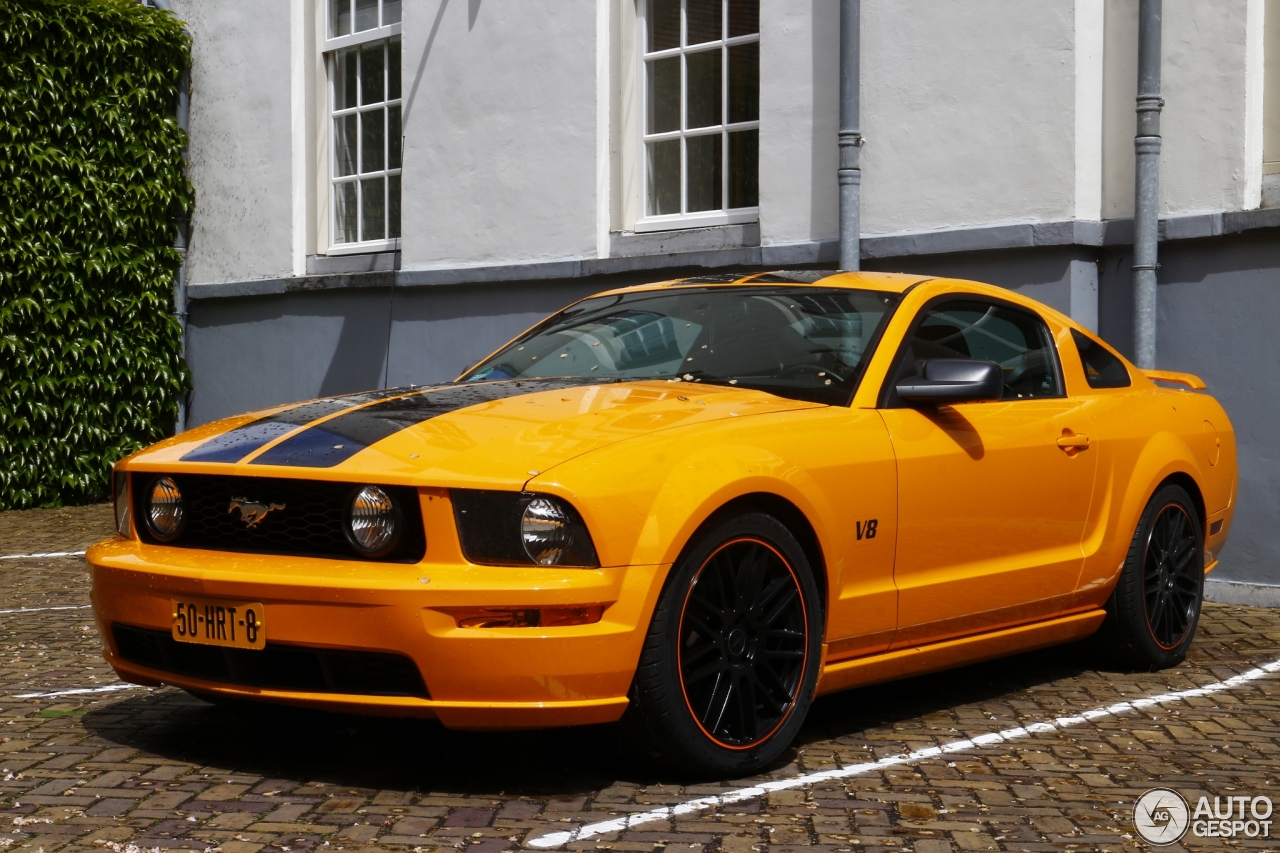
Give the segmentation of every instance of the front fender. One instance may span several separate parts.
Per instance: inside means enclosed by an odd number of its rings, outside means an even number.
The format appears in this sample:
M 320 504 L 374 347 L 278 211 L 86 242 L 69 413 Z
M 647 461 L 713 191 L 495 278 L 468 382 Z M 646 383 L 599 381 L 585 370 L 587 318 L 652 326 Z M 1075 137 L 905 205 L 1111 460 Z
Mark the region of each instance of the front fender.
M 896 466 L 885 426 L 876 412 L 832 407 L 736 418 L 700 426 L 678 428 L 625 441 L 579 456 L 533 478 L 526 488 L 562 495 L 580 510 L 592 534 L 603 565 L 673 564 L 701 524 L 726 503 L 748 494 L 767 493 L 789 501 L 803 513 L 816 534 L 826 565 L 827 589 L 849 595 L 892 589 L 892 558 L 896 532 Z M 879 534 L 874 541 L 857 542 L 859 558 L 856 576 L 847 577 L 844 556 L 852 551 L 858 519 L 876 519 Z

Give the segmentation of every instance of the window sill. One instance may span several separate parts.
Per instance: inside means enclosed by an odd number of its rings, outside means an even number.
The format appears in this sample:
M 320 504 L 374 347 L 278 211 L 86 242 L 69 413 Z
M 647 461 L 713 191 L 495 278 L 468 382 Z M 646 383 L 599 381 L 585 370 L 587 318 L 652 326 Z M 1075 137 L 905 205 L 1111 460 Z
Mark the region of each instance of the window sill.
M 759 207 L 700 213 L 642 217 L 637 221 L 634 229 L 635 233 L 642 233 L 658 231 L 691 229 L 711 226 L 753 223 L 759 221 Z
M 387 240 L 331 245 L 323 254 L 327 256 L 340 256 L 358 254 L 364 254 L 393 251 L 400 251 L 400 239 Z
M 400 267 L 400 252 L 375 252 L 362 254 L 333 256 L 319 255 L 309 255 L 306 260 L 306 275 L 318 275 L 349 274 L 370 272 L 397 271 Z

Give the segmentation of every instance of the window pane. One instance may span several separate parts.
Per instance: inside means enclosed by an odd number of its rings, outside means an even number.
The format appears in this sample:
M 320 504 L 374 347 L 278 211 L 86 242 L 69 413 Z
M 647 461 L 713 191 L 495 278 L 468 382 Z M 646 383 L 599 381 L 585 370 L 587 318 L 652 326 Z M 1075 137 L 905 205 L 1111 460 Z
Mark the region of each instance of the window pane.
M 731 380 L 741 388 L 757 388 L 781 396 L 847 405 L 848 395 L 875 351 L 874 342 L 900 296 L 883 292 L 813 287 L 770 287 L 760 279 L 747 286 L 723 286 L 697 290 L 651 290 L 588 298 L 550 319 L 536 331 L 520 337 L 473 370 L 465 381 L 551 377 L 582 377 L 594 380 L 674 378 L 692 369 L 722 382 Z
M 335 243 L 348 243 L 357 241 L 357 211 L 356 186 L 354 182 L 344 182 L 334 186 L 335 212 L 335 228 L 334 239 Z
M 367 105 L 384 101 L 384 42 L 379 42 L 374 44 L 361 46 L 360 63 L 361 105 Z
M 687 143 L 688 171 L 687 206 L 688 212 L 715 210 L 721 209 L 722 161 L 722 135 L 718 134 L 688 138 Z
M 387 99 L 392 100 L 401 98 L 401 40 L 398 36 L 390 40 L 388 47 L 388 90 Z
M 729 89 L 728 98 L 729 122 L 755 121 L 759 119 L 759 42 L 729 47 Z
M 1100 344 L 1073 329 L 1071 333 L 1081 358 L 1089 386 L 1093 388 L 1111 388 L 1130 387 L 1131 380 L 1127 371 L 1120 359 Z
M 928 311 L 913 337 L 910 349 L 901 366 L 895 384 L 911 376 L 922 374 L 924 361 L 933 358 L 968 358 L 993 361 L 1001 365 L 1005 384 L 1003 400 L 1060 396 L 1056 352 L 1047 330 L 1040 319 L 1029 312 L 982 302 L 958 301 L 942 304 Z
M 648 63 L 649 73 L 648 90 L 649 110 L 648 133 L 660 133 L 680 129 L 680 58 L 676 56 Z
M 695 128 L 721 124 L 721 49 L 715 49 L 687 55 L 687 128 Z
M 357 106 L 357 47 L 335 52 L 333 73 L 334 85 L 334 109 L 348 109 Z
M 686 15 L 687 37 L 686 44 L 693 45 L 722 39 L 722 0 L 687 0 Z
M 337 37 L 347 35 L 351 32 L 350 28 L 351 22 L 351 13 L 350 0 L 330 0 L 330 37 Z
M 385 131 L 386 111 L 381 109 L 360 113 L 361 131 L 361 172 L 365 173 L 385 169 Z
M 729 149 L 729 208 L 755 207 L 759 204 L 758 191 L 758 165 L 759 131 L 754 129 L 728 133 Z
M 680 214 L 680 140 L 674 139 L 648 143 L 648 215 Z
M 356 170 L 357 152 L 357 118 L 355 114 L 337 117 L 334 121 L 335 176 L 340 177 L 354 174 Z
M 728 0 L 729 6 L 728 36 L 733 37 L 759 33 L 759 0 Z
M 388 177 L 389 185 L 389 223 L 388 238 L 397 238 L 401 237 L 401 213 L 400 209 L 401 193 L 401 177 L 397 175 Z
M 385 199 L 385 178 L 380 178 L 361 180 L 362 241 L 384 239 L 386 222 Z
M 680 0 L 650 0 L 647 17 L 648 31 L 648 50 L 652 52 L 677 47 L 680 43 Z
M 399 105 L 388 108 L 388 168 L 393 169 L 400 168 L 402 164 L 402 142 L 401 109 Z
M 376 28 L 378 24 L 378 0 L 355 0 L 355 31 L 359 32 Z
M 401 22 L 401 0 L 384 0 L 382 14 L 382 23 L 384 26 Z

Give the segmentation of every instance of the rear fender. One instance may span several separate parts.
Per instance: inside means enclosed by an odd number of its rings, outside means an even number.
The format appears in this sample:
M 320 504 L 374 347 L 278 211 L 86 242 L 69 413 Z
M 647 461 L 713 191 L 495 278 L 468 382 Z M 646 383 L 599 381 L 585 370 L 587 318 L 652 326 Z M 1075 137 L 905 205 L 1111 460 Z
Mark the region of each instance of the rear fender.
M 1143 511 L 1160 484 L 1170 477 L 1179 474 L 1190 478 L 1203 495 L 1203 477 L 1197 454 L 1180 435 L 1167 431 L 1162 431 L 1152 436 L 1145 444 L 1123 487 L 1110 507 L 1110 516 L 1105 525 L 1100 525 L 1084 544 L 1086 556 L 1079 588 L 1087 593 L 1089 602 L 1100 605 L 1105 602 L 1118 577 Z M 1113 482 L 1124 472 L 1113 470 L 1112 475 Z

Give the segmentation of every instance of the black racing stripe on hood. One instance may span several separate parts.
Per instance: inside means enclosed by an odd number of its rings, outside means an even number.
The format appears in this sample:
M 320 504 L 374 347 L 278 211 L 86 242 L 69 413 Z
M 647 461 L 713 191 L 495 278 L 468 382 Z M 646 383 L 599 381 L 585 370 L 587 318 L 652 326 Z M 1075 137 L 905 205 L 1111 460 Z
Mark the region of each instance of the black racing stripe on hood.
M 604 383 L 576 378 L 562 379 L 501 380 L 493 382 L 438 386 L 410 396 L 389 400 L 344 414 L 300 432 L 268 450 L 253 460 L 253 464 L 317 468 L 333 467 L 373 444 L 401 431 L 436 417 L 475 405 L 527 394 Z
M 407 393 L 408 389 L 401 388 L 316 400 L 250 422 L 213 438 L 200 445 L 181 457 L 182 462 L 195 462 L 236 463 L 280 436 L 323 417 L 395 395 Z

